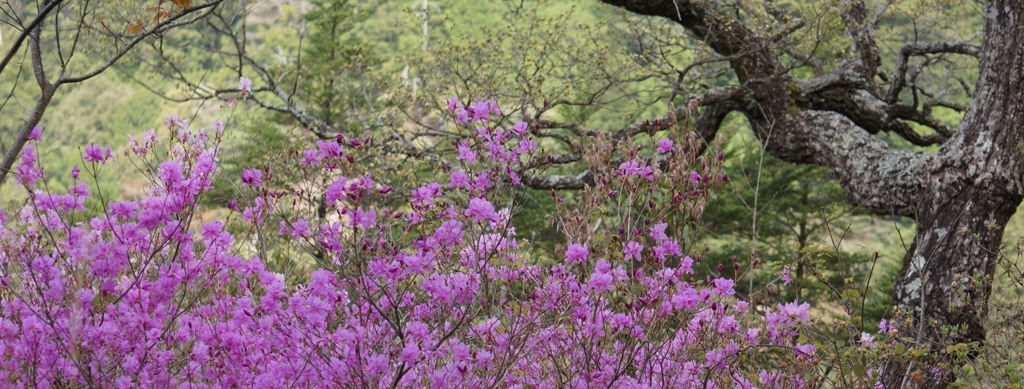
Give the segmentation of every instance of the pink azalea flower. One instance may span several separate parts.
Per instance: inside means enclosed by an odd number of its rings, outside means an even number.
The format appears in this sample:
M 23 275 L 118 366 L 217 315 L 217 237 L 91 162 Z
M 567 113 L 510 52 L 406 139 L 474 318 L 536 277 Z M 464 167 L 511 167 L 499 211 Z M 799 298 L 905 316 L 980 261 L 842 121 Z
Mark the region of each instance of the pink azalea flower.
M 724 296 L 731 296 L 735 294 L 734 286 L 736 281 L 730 279 L 720 278 L 715 278 L 712 282 L 715 287 L 715 291 Z
M 251 84 L 252 84 L 252 80 L 246 77 L 240 77 L 238 86 L 238 90 L 242 92 L 242 96 L 243 98 L 252 93 Z
M 588 249 L 586 245 L 583 245 L 574 243 L 568 247 L 565 253 L 565 263 L 570 264 L 576 262 L 585 262 L 589 255 Z
M 634 241 L 631 241 L 626 243 L 623 249 L 624 257 L 625 260 L 641 260 L 641 252 L 643 248 L 640 244 Z
M 670 139 L 666 138 L 662 138 L 657 142 L 657 146 L 656 153 L 667 153 L 672 152 L 675 150 L 674 146 L 674 142 Z
M 83 159 L 86 162 L 98 162 L 103 164 L 109 159 L 113 157 L 112 151 L 109 147 L 103 148 L 97 145 L 89 145 L 84 148 L 84 152 Z
M 470 201 L 469 207 L 465 210 L 464 215 L 471 218 L 475 221 L 479 221 L 483 220 L 490 221 L 496 221 L 498 216 L 493 205 L 485 199 L 475 198 Z
M 245 169 L 241 176 L 241 182 L 248 186 L 253 186 L 258 187 L 263 186 L 262 175 L 262 170 L 258 169 Z
M 31 131 L 29 135 L 28 140 L 36 141 L 40 141 L 42 140 L 42 136 L 41 134 L 43 129 L 42 127 L 37 125 Z
M 695 183 L 701 182 L 702 179 L 700 175 L 695 171 L 691 171 L 691 173 L 690 182 Z

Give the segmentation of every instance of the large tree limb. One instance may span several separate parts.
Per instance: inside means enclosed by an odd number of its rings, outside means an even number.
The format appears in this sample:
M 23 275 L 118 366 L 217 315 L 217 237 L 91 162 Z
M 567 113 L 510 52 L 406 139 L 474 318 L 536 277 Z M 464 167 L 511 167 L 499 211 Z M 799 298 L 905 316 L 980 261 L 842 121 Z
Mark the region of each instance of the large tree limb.
M 808 147 L 800 151 L 787 148 L 775 153 L 797 152 L 807 159 L 801 162 L 811 162 L 826 166 L 843 185 L 846 197 L 853 204 L 879 214 L 891 214 L 913 217 L 917 211 L 923 186 L 921 181 L 926 168 L 933 157 L 919 153 L 892 150 L 885 142 L 867 133 L 845 117 L 834 112 L 816 111 L 807 111 L 802 114 L 806 126 L 815 130 L 798 132 L 780 131 L 785 139 Z M 796 139 L 809 136 L 815 139 Z
M 877 134 L 881 132 L 894 132 L 913 144 L 920 146 L 929 146 L 944 143 L 955 131 L 947 125 L 931 115 L 930 105 L 921 110 L 912 107 L 898 104 L 891 104 L 875 95 L 860 74 L 841 70 L 813 79 L 796 81 L 796 93 L 794 98 L 800 109 L 806 109 L 837 112 L 850 119 L 859 127 L 871 134 Z M 920 135 L 905 121 L 912 121 L 934 129 L 935 133 Z
M 894 150 L 842 115 L 821 111 L 800 111 L 797 97 L 791 94 L 799 88 L 780 65 L 770 42 L 731 17 L 716 10 L 712 2 L 695 0 L 687 1 L 673 0 L 651 1 L 627 0 L 604 0 L 638 14 L 668 18 L 681 25 L 722 56 L 729 57 L 729 62 L 744 90 L 744 103 L 740 108 L 769 153 L 783 160 L 800 163 L 813 163 L 825 166 L 843 183 L 847 196 L 854 205 L 879 213 L 913 216 L 915 203 L 921 194 L 918 175 L 927 158 L 921 155 Z M 877 185 L 883 181 L 887 186 L 881 194 Z M 851 97 L 851 101 L 860 108 L 864 105 Z M 828 81 L 821 90 L 828 90 Z M 840 76 L 837 81 L 846 81 Z

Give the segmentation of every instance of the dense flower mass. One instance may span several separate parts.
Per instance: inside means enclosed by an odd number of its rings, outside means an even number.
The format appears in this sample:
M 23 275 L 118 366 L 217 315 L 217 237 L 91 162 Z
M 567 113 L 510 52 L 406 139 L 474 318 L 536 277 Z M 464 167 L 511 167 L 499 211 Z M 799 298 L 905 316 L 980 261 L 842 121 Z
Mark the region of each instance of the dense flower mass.
M 427 183 L 411 191 L 407 206 L 386 209 L 373 200 L 391 189 L 366 174 L 340 174 L 367 141 L 325 140 L 301 154 L 301 165 L 324 177 L 320 210 L 296 217 L 279 211 L 305 194 L 271 189 L 273 178 L 266 170 L 245 170 L 240 179 L 255 197 L 236 206 L 228 220 L 198 220 L 201 195 L 211 189 L 218 158 L 217 138 L 175 122 L 164 140 L 148 134 L 144 142 L 132 142 L 129 158 L 169 157 L 149 163 L 157 167 L 147 196 L 101 204 L 101 214 L 86 221 L 84 201 L 95 201 L 83 183 L 60 195 L 44 193 L 36 184 L 42 176 L 32 147 L 27 148 L 16 174 L 30 192 L 28 204 L 8 218 L 0 214 L 0 383 L 18 386 L 176 387 L 181 386 L 248 387 L 748 387 L 799 388 L 813 376 L 816 350 L 812 344 L 798 343 L 799 331 L 810 320 L 805 303 L 756 308 L 737 297 L 732 279 L 694 277 L 695 260 L 682 252 L 682 236 L 667 216 L 693 217 L 720 178 L 709 164 L 690 173 L 697 161 L 685 143 L 659 142 L 658 153 L 673 151 L 663 166 L 643 157 L 639 147 L 629 150 L 632 158 L 617 169 L 603 171 L 578 207 L 601 213 L 605 227 L 597 228 L 559 199 L 561 227 L 568 245 L 552 255 L 557 261 L 539 261 L 518 239 L 510 194 L 542 149 L 522 122 L 509 131 L 495 125 L 502 111 L 494 100 L 465 105 L 454 98 L 447 105 L 455 122 L 477 136 L 455 143 L 448 182 Z M 249 231 L 278 231 L 260 237 L 299 246 L 319 265 L 306 282 L 293 286 L 258 257 L 239 256 L 254 238 L 229 233 L 230 222 L 253 226 Z M 103 162 L 111 155 L 107 150 L 87 148 L 87 162 Z M 149 152 L 164 143 L 167 153 Z M 244 78 L 238 89 L 249 92 Z

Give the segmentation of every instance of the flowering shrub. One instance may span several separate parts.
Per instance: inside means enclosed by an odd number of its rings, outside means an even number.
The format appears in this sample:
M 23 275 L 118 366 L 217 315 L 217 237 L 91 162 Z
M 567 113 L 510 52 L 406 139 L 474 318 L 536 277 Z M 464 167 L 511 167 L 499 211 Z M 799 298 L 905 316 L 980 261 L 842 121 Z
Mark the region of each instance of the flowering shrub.
M 0 221 L 0 380 L 4 386 L 77 386 L 410 387 L 800 387 L 815 377 L 816 347 L 800 339 L 799 331 L 809 320 L 808 305 L 794 302 L 771 307 L 753 307 L 736 297 L 733 280 L 719 277 L 696 278 L 686 231 L 713 190 L 725 180 L 718 160 L 699 161 L 693 138 L 680 142 L 661 140 L 652 154 L 637 144 L 614 149 L 608 139 L 593 139 L 588 156 L 594 182 L 574 202 L 555 197 L 567 246 L 553 261 L 538 261 L 519 241 L 511 221 L 525 170 L 545 160 L 528 125 L 520 123 L 507 130 L 497 125 L 501 111 L 493 100 L 464 105 L 454 98 L 448 107 L 460 130 L 476 135 L 453 145 L 454 159 L 445 166 L 447 179 L 412 189 L 407 206 L 388 210 L 376 204 L 392 189 L 359 172 L 353 157 L 368 141 L 337 137 L 302 153 L 300 164 L 324 184 L 317 188 L 273 187 L 273 175 L 266 169 L 245 170 L 239 180 L 253 199 L 232 207 L 228 220 L 202 221 L 198 210 L 217 170 L 219 132 L 191 131 L 185 122 L 171 121 L 166 138 L 150 132 L 123 154 L 149 175 L 152 185 L 144 198 L 103 203 L 101 215 L 87 220 L 84 203 L 95 200 L 75 169 L 76 184 L 65 194 L 46 193 L 38 184 L 43 175 L 32 147 L 26 147 L 17 179 L 31 191 L 27 205 Z M 240 255 L 263 240 L 277 239 L 300 248 L 319 264 L 309 281 L 290 288 L 283 276 L 269 271 L 261 260 Z M 95 177 L 113 155 L 106 148 L 87 146 L 83 171 Z M 225 226 L 241 222 L 256 234 L 233 236 Z M 317 199 L 318 206 L 302 206 L 308 199 Z

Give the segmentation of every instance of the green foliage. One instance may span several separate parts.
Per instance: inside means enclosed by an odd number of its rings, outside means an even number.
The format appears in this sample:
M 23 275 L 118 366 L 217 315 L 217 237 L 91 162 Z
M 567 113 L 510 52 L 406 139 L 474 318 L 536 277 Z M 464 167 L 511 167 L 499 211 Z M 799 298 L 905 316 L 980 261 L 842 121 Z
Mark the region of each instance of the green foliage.
M 445 18 L 421 20 L 429 28 L 419 42 L 424 45 L 401 53 L 406 59 L 407 66 L 400 69 L 405 100 L 420 110 L 435 110 L 443 105 L 445 96 L 463 96 L 467 99 L 496 98 L 503 102 L 507 114 L 529 120 L 546 113 L 549 120 L 570 120 L 585 126 L 604 127 L 623 126 L 648 113 L 650 84 L 645 85 L 641 67 L 626 53 L 612 23 L 622 18 L 609 8 L 581 7 L 559 2 L 537 1 L 515 5 L 503 4 L 435 3 L 444 11 Z
M 295 140 L 303 138 L 285 131 L 271 120 L 271 114 L 260 112 L 253 112 L 240 122 L 228 124 L 232 126 L 237 126 L 237 130 L 225 131 L 225 135 L 221 145 L 223 149 L 222 157 L 224 161 L 221 166 L 223 173 L 218 176 L 214 184 L 214 189 L 207 194 L 211 198 L 209 203 L 221 206 L 227 206 L 230 201 L 236 198 L 240 189 L 238 185 L 238 178 L 245 169 L 269 167 L 277 168 L 282 166 L 281 157 L 294 149 Z
M 320 120 L 344 131 L 348 136 L 359 136 L 372 126 L 373 122 L 364 122 L 365 118 L 351 113 L 366 111 L 373 106 L 375 97 L 370 94 L 368 84 L 373 82 L 367 74 L 380 63 L 363 42 L 352 34 L 357 15 L 347 1 L 328 1 L 321 0 L 311 2 L 315 8 L 305 16 L 309 33 L 305 40 L 298 74 L 301 93 L 312 114 Z
M 728 270 L 737 266 L 744 269 L 756 260 L 758 264 L 749 275 L 749 283 L 738 282 L 738 289 L 749 294 L 752 301 L 766 303 L 771 301 L 806 300 L 835 315 L 854 319 L 870 328 L 888 312 L 890 297 L 887 289 L 880 289 L 879 281 L 891 285 L 898 269 L 890 264 L 897 263 L 901 257 L 884 258 L 879 265 L 877 258 L 863 252 L 847 250 L 842 241 L 848 238 L 856 218 L 855 212 L 846 204 L 841 188 L 823 167 L 788 164 L 763 152 L 760 145 L 748 136 L 734 131 L 724 156 L 730 183 L 708 206 L 703 217 L 706 241 L 713 248 L 714 257 L 705 258 L 705 267 L 713 272 L 719 265 Z M 793 283 L 785 288 L 780 274 L 787 268 Z M 741 123 L 732 122 L 736 128 L 744 128 Z
M 44 128 L 44 141 L 40 146 L 39 152 L 44 169 L 48 172 L 48 182 L 65 188 L 73 183 L 69 173 L 75 165 L 81 166 L 81 147 L 92 144 L 111 147 L 116 150 L 123 149 L 125 140 L 131 135 L 137 135 L 157 125 L 161 114 L 161 101 L 155 96 L 143 90 L 138 90 L 113 77 L 101 76 L 91 80 L 90 84 L 72 86 L 64 90 L 60 98 L 54 102 L 50 112 L 41 123 Z M 98 182 L 99 190 L 111 199 L 121 198 L 123 192 L 132 188 L 123 187 L 137 177 L 121 176 L 122 182 L 105 180 Z M 117 157 L 112 164 L 116 170 L 126 167 Z M 91 186 L 98 184 L 86 180 Z

